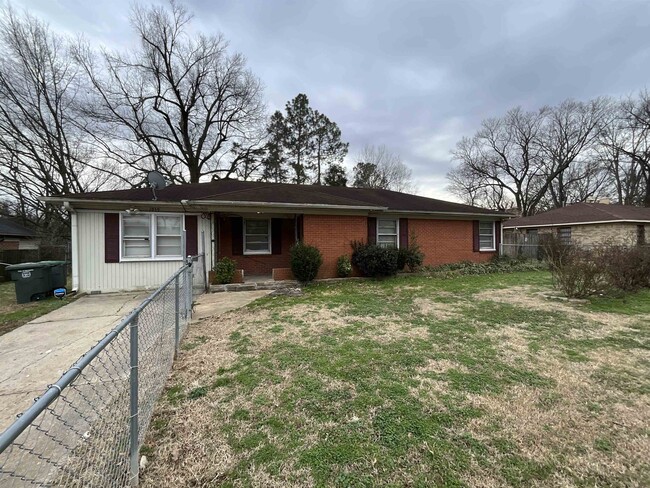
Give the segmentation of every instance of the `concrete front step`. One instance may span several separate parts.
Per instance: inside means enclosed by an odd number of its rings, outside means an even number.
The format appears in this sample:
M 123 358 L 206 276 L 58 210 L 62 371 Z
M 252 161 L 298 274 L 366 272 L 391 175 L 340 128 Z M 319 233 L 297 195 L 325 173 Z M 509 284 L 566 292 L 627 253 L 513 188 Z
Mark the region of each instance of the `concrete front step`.
M 298 281 L 288 280 L 286 281 L 271 281 L 255 282 L 237 283 L 221 285 L 210 285 L 210 292 L 226 292 L 264 290 L 273 290 L 287 288 L 293 288 L 298 287 Z
M 280 281 L 268 280 L 270 281 L 253 282 L 237 283 L 221 285 L 210 285 L 210 292 L 228 292 L 241 291 L 264 290 L 272 290 L 292 288 L 299 288 L 300 286 L 298 282 L 294 280 L 286 280 Z M 370 278 L 360 277 L 350 277 L 346 278 L 330 278 L 314 280 L 314 283 L 334 283 L 348 281 L 358 281 L 367 280 Z

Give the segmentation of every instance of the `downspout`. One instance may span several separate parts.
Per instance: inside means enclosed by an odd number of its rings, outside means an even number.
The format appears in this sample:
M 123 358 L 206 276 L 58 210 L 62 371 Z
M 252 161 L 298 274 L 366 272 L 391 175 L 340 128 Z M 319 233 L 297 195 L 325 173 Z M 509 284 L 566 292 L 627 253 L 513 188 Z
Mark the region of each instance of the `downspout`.
M 498 252 L 498 256 L 502 256 L 503 254 L 504 243 L 503 239 L 504 235 L 504 230 L 503 226 L 504 220 L 500 220 L 500 240 L 499 242 L 500 244 Z
M 72 292 L 77 293 L 79 289 L 79 247 L 78 224 L 78 214 L 67 200 L 64 204 L 64 208 L 70 213 L 71 219 L 71 247 L 72 275 Z

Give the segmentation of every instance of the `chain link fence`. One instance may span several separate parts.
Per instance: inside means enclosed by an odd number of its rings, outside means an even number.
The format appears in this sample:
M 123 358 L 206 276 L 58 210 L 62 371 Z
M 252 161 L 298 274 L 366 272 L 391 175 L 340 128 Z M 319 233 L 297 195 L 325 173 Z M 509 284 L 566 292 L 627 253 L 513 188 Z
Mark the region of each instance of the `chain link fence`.
M 96 345 L 83 356 L 54 384 L 0 436 L 0 487 L 50 486 L 73 487 L 121 487 L 137 485 L 139 472 L 139 448 L 143 441 L 157 401 L 163 389 L 181 340 L 187 329 L 191 317 L 193 297 L 205 290 L 205 270 L 204 255 L 192 258 L 125 318 Z

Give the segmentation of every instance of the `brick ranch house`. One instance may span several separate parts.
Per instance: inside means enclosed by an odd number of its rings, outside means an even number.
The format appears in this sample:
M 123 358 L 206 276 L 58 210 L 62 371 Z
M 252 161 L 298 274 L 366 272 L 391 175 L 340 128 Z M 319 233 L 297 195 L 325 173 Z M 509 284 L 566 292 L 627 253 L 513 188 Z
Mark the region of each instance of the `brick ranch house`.
M 44 198 L 46 202 L 65 206 L 71 214 L 72 234 L 73 288 L 87 292 L 105 292 L 145 288 L 158 286 L 180 266 L 183 255 L 205 252 L 208 269 L 212 268 L 217 260 L 227 256 L 235 260 L 245 279 L 262 276 L 279 280 L 291 278 L 289 249 L 298 239 L 319 248 L 324 258 L 318 278 L 336 277 L 336 259 L 342 255 L 351 255 L 351 241 L 366 241 L 387 246 L 407 246 L 411 236 L 415 236 L 425 256 L 425 264 L 432 265 L 466 260 L 478 262 L 487 261 L 497 253 L 501 236 L 501 221 L 510 215 L 501 212 L 386 190 L 220 180 L 215 182 L 169 186 L 156 192 L 155 198 L 151 189 L 146 188 L 100 192 Z
M 541 235 L 554 233 L 566 243 L 588 246 L 603 243 L 610 243 L 620 245 L 647 245 L 650 231 L 650 208 L 604 203 L 586 203 L 579 203 L 530 216 L 510 220 L 503 223 L 504 252 L 510 254 L 513 248 L 518 248 L 518 253 L 526 246 L 536 247 Z

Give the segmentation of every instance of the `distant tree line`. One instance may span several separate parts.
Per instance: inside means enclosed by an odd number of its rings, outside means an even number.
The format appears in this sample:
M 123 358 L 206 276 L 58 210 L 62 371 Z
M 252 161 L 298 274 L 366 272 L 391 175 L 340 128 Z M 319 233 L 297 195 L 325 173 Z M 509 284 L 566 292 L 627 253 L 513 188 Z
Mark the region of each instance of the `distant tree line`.
M 411 176 L 401 161 L 386 164 L 387 149 L 367 147 L 357 158 L 357 167 L 349 178 L 343 163 L 349 147 L 336 123 L 310 105 L 306 94 L 300 94 L 286 104 L 285 111 L 267 115 L 261 80 L 252 73 L 241 54 L 232 52 L 222 35 L 196 33 L 191 27 L 192 16 L 183 6 L 172 0 L 168 6 L 134 7 L 130 21 L 140 43 L 126 52 L 94 47 L 81 38 L 71 39 L 51 30 L 47 24 L 25 12 L 18 12 L 10 6 L 3 8 L 0 19 L 0 214 L 18 216 L 24 224 L 35 226 L 54 239 L 68 233 L 66 212 L 41 203 L 37 197 L 144 186 L 147 171 L 158 170 L 170 183 L 189 183 L 226 178 L 343 186 L 352 181 L 354 185 L 400 189 L 405 186 L 397 179 Z M 403 171 L 396 180 L 395 164 Z
M 448 174 L 449 190 L 469 204 L 501 209 L 514 209 L 523 215 L 529 215 L 552 208 L 607 197 L 621 204 L 650 206 L 650 93 L 643 91 L 636 96 L 618 100 L 602 97 L 586 102 L 567 100 L 556 106 L 542 108 L 536 111 L 526 111 L 519 107 L 510 110 L 502 117 L 484 120 L 475 135 L 461 139 L 457 144 L 452 156 L 459 164 Z

